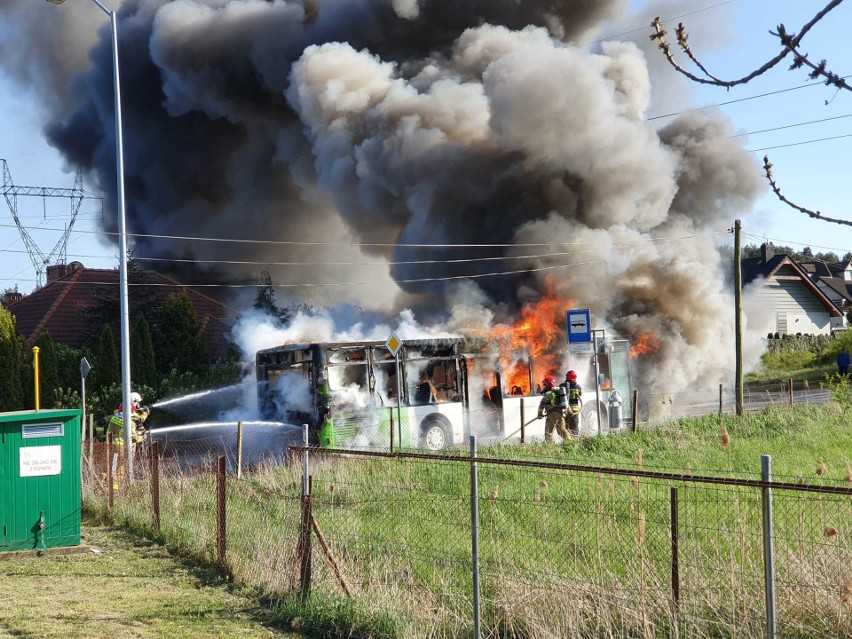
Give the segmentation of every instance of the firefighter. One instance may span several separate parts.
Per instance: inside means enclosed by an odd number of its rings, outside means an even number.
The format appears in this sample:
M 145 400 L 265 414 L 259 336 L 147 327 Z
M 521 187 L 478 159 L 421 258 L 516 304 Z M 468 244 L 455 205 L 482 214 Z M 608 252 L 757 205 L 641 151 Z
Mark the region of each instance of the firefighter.
M 565 389 L 566 401 L 566 411 L 565 413 L 567 428 L 571 433 L 575 437 L 579 435 L 579 422 L 582 409 L 582 388 L 577 382 L 577 373 L 573 370 L 569 370 L 566 374 L 564 383 L 560 385 Z
M 146 432 L 144 424 L 149 414 L 150 410 L 147 406 L 141 406 L 142 396 L 137 392 L 131 392 L 131 420 L 133 425 L 132 436 L 132 443 L 136 444 L 144 441 Z M 124 441 L 124 407 L 122 403 L 112 416 L 109 421 L 108 431 L 113 434 L 113 442 L 118 445 L 123 445 Z
M 545 427 L 545 439 L 549 442 L 553 442 L 553 434 L 554 430 L 564 439 L 571 439 L 571 435 L 566 428 L 565 421 L 564 410 L 560 403 L 558 391 L 556 385 L 556 379 L 551 376 L 546 376 L 542 382 L 542 398 L 539 406 L 538 415 L 539 418 L 546 418 Z

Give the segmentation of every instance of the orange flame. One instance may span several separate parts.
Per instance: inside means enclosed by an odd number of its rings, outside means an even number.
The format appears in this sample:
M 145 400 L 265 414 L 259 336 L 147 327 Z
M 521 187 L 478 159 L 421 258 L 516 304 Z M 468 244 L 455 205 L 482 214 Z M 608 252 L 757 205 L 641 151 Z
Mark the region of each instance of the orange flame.
M 495 327 L 489 335 L 491 343 L 496 345 L 505 377 L 504 381 L 505 389 L 510 393 L 519 388 L 525 396 L 530 393 L 530 379 L 525 361 L 528 355 L 533 364 L 533 383 L 538 382 L 544 375 L 556 372 L 565 338 L 566 322 L 565 311 L 573 306 L 573 302 L 557 294 L 552 276 L 545 279 L 545 290 L 541 299 L 535 303 L 526 305 L 522 308 L 520 316 L 512 325 L 501 324 Z
M 655 332 L 641 333 L 635 336 L 633 344 L 628 352 L 631 359 L 644 355 L 654 354 L 660 351 L 661 345 Z

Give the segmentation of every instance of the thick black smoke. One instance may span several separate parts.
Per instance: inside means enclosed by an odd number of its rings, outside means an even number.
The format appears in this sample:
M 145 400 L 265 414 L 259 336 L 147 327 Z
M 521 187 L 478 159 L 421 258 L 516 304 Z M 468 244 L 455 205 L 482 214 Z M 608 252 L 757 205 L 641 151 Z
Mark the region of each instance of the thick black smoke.
M 646 120 L 651 88 L 644 56 L 632 43 L 605 42 L 593 52 L 583 45 L 605 20 L 620 15 L 624 3 L 614 0 L 124 0 L 119 9 L 128 216 L 130 232 L 156 235 L 225 237 L 278 242 L 222 243 L 136 238 L 137 256 L 226 261 L 230 263 L 155 263 L 188 283 L 252 281 L 263 267 L 235 262 L 279 262 L 269 269 L 276 284 L 349 283 L 346 287 L 294 287 L 295 299 L 329 306 L 341 301 L 393 313 L 406 306 L 446 318 L 466 300 L 509 313 L 534 298 L 545 274 L 554 275 L 560 293 L 593 310 L 598 320 L 629 335 L 654 331 L 663 345 L 653 365 L 683 383 L 714 380 L 729 363 L 728 349 L 713 348 L 730 340 L 733 318 L 713 240 L 705 236 L 748 208 L 757 191 L 758 175 L 753 163 L 731 138 L 727 123 L 712 116 L 688 114 L 657 132 Z M 28 0 L 12 0 L 13 13 L 34 30 L 9 33 L 2 48 L 66 47 L 74 64 L 57 57 L 27 63 L 14 72 L 34 79 L 47 104 L 56 104 L 46 131 L 70 163 L 93 170 L 105 192 L 115 192 L 110 32 L 68 29 L 85 2 L 68 2 L 58 8 Z M 425 248 L 422 244 L 479 246 Z M 92 67 L 79 67 L 86 50 Z M 458 284 L 472 275 L 477 286 Z

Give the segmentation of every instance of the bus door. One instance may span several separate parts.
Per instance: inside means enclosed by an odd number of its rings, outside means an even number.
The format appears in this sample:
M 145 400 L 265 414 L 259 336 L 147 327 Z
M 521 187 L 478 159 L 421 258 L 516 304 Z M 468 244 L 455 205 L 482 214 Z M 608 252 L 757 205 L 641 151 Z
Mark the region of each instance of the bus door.
M 531 362 L 523 359 L 506 368 L 509 370 L 498 377 L 501 381 L 501 387 L 503 394 L 501 410 L 501 430 L 500 437 L 502 441 L 511 442 L 528 441 L 544 438 L 544 420 L 537 419 L 539 405 L 542 398 L 533 379 Z
M 328 383 L 330 398 L 330 413 L 333 420 L 336 445 L 356 447 L 379 445 L 386 445 L 379 436 L 377 418 L 374 411 L 375 403 L 370 382 L 371 378 L 368 363 L 367 346 L 363 344 L 345 344 L 326 347 Z
M 402 443 L 431 450 L 440 450 L 450 446 L 463 443 L 465 436 L 465 411 L 461 381 L 457 340 L 413 340 L 405 343 L 403 348 L 404 358 L 403 374 L 404 400 L 401 412 Z

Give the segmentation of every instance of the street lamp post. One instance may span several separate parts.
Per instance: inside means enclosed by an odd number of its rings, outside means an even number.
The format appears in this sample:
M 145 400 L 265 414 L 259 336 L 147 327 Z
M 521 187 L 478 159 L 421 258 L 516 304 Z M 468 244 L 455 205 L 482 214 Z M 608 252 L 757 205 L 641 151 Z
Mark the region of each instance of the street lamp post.
M 115 12 L 108 9 L 98 0 L 91 0 L 110 18 L 113 65 L 116 151 L 117 193 L 119 247 L 119 280 L 122 395 L 124 426 L 124 442 L 127 459 L 128 481 L 133 475 L 133 450 L 131 407 L 130 342 L 127 267 L 127 245 L 125 211 L 124 168 L 118 47 L 117 21 Z M 65 0 L 47 0 L 54 5 L 62 4 Z

